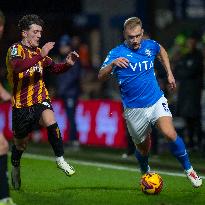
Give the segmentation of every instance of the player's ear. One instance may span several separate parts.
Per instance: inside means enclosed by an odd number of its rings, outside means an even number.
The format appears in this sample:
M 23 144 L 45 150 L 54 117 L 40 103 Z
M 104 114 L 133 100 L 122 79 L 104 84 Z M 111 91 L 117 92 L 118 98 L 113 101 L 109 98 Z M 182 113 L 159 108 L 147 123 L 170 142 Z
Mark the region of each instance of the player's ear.
M 144 29 L 142 29 L 142 37 L 144 33 Z
M 23 38 L 27 37 L 27 33 L 24 29 L 22 32 L 22 36 Z

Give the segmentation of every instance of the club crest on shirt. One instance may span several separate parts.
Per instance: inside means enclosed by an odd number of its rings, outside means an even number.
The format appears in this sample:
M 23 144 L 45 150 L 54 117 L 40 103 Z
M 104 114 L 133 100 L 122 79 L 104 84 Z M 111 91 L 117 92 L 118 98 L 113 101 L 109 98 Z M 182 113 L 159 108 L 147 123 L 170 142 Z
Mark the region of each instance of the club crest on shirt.
M 18 49 L 15 45 L 11 47 L 11 56 L 17 56 L 18 52 Z
M 149 58 L 151 55 L 151 51 L 148 49 L 147 50 L 146 48 L 145 53 Z

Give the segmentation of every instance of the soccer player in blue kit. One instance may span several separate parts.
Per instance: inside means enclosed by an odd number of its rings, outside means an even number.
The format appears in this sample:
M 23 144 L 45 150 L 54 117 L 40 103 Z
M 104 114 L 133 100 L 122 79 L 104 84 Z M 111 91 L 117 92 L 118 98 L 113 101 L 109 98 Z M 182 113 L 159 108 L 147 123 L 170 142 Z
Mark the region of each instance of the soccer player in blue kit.
M 130 134 L 136 146 L 135 156 L 139 162 L 140 168 L 142 174 L 146 173 L 150 171 L 148 160 L 151 144 L 151 140 L 150 136 L 151 130 L 151 124 L 155 124 L 165 138 L 168 140 L 171 153 L 175 156 L 182 166 L 187 177 L 194 187 L 200 187 L 202 184 L 202 180 L 194 170 L 191 164 L 183 141 L 177 134 L 172 121 L 172 115 L 169 109 L 166 99 L 157 82 L 154 71 L 154 59 L 157 57 L 165 68 L 167 75 L 167 79 L 171 89 L 176 89 L 176 84 L 171 69 L 168 56 L 166 50 L 159 44 L 156 41 L 148 39 L 142 40 L 143 32 L 141 20 L 137 17 L 131 17 L 126 20 L 124 24 L 124 35 L 125 41 L 121 44 L 110 51 L 99 72 L 98 77 L 101 80 L 107 80 L 111 73 L 116 76 L 120 89 L 126 122 Z

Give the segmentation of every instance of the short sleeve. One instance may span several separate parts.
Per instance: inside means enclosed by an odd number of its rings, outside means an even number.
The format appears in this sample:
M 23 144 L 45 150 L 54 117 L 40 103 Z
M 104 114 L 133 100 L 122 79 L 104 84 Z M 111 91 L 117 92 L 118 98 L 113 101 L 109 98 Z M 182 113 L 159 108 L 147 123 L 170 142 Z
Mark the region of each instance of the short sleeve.
M 153 41 L 154 49 L 156 53 L 156 56 L 160 51 L 160 44 L 154 40 Z
M 110 64 L 111 62 L 117 58 L 118 58 L 117 53 L 115 49 L 112 49 L 108 54 L 103 63 L 101 67 L 102 70 L 105 66 L 106 66 Z

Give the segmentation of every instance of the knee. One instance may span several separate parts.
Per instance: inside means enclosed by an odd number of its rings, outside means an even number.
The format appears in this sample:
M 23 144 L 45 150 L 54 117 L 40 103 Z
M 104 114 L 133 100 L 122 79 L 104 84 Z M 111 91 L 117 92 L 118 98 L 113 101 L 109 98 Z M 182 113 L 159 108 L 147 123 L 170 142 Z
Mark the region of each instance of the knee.
M 0 141 L 0 155 L 8 154 L 7 153 L 9 149 L 9 146 L 7 140 L 6 139 L 2 137 L 2 139 Z
M 166 138 L 166 139 L 171 140 L 172 140 L 172 141 L 176 139 L 177 135 L 176 131 L 173 129 L 171 130 L 167 130 L 163 133 Z
M 27 146 L 25 143 L 20 143 L 22 144 L 14 144 L 16 145 L 16 149 L 20 151 L 25 151 Z
M 28 143 L 25 141 L 21 141 L 23 142 L 15 143 L 14 143 L 17 149 L 17 150 L 21 151 L 25 151 Z
M 151 146 L 151 141 L 150 134 L 148 134 L 148 135 L 145 139 L 141 144 L 136 144 L 136 147 L 142 156 L 147 156 L 149 154 Z
M 21 151 L 25 151 L 28 143 L 28 138 L 22 139 L 19 140 L 19 139 L 14 138 L 14 145 L 15 145 L 17 150 Z

